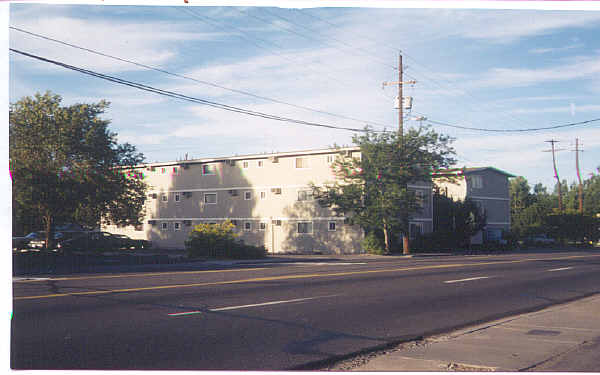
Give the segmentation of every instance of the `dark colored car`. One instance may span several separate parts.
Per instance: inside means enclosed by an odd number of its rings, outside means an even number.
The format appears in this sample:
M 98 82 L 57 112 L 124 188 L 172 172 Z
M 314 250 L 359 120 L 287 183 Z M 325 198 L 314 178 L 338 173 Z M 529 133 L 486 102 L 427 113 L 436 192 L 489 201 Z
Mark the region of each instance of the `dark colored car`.
M 12 239 L 12 247 L 13 251 L 20 251 L 26 248 L 28 240 L 24 236 L 22 237 L 17 237 L 13 236 Z
M 115 234 L 111 235 L 118 241 L 119 245 L 119 249 L 125 250 L 142 249 L 149 248 L 151 245 L 150 241 L 144 240 L 132 239 L 125 235 Z

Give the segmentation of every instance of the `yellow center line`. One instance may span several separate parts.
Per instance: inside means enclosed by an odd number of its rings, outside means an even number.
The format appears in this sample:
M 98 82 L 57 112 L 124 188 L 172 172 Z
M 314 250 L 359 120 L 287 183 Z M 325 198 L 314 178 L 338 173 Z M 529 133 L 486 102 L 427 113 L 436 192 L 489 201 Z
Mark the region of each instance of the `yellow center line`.
M 297 279 L 328 277 L 344 276 L 360 274 L 369 274 L 389 272 L 416 271 L 421 270 L 436 269 L 453 268 L 469 266 L 477 266 L 507 264 L 520 263 L 544 260 L 560 260 L 600 256 L 600 255 L 591 255 L 573 256 L 554 258 L 539 258 L 518 260 L 474 263 L 460 263 L 430 266 L 410 267 L 356 271 L 351 271 L 331 273 L 324 273 L 289 275 L 262 277 L 236 280 L 200 283 L 167 285 L 109 290 L 78 292 L 50 294 L 45 295 L 14 297 L 14 300 L 23 300 L 62 297 L 69 296 L 92 295 L 115 293 L 137 292 L 142 291 L 208 286 L 237 284 L 266 281 L 288 280 Z
M 224 272 L 239 272 L 246 271 L 263 270 L 268 268 L 263 267 L 261 268 L 253 268 L 221 270 L 209 270 L 169 272 L 147 273 L 124 274 L 114 275 L 87 276 L 73 277 L 47 278 L 40 279 L 22 280 L 13 281 L 16 283 L 42 282 L 45 281 L 58 281 L 79 280 L 96 279 L 119 278 L 137 277 L 156 276 L 163 276 L 187 274 L 215 273 Z

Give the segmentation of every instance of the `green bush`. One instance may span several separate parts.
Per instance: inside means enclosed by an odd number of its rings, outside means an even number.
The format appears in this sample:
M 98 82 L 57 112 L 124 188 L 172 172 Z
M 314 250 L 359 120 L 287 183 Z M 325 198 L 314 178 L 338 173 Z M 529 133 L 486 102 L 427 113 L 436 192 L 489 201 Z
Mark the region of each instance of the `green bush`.
M 361 245 L 363 250 L 370 254 L 381 255 L 385 253 L 384 244 L 382 240 L 373 232 L 371 232 L 362 240 Z
M 206 257 L 234 259 L 254 259 L 266 257 L 267 252 L 264 246 L 257 247 L 245 244 L 241 241 L 236 240 L 237 235 L 233 232 L 234 226 L 229 220 L 219 224 L 200 224 L 195 226 L 185 243 L 186 249 L 190 258 Z

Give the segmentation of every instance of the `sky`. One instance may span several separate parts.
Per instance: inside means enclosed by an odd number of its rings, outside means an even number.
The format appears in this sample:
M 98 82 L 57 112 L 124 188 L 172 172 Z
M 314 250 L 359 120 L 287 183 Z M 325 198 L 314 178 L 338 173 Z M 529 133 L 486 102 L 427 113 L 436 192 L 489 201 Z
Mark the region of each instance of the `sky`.
M 361 129 L 367 124 L 378 130 L 397 130 L 399 117 L 394 105 L 398 87 L 382 83 L 398 81 L 398 55 L 402 52 L 404 80 L 417 80 L 416 84 L 404 84 L 404 96 L 413 97 L 412 110 L 405 110 L 404 129 L 429 124 L 436 131 L 453 137 L 459 167 L 492 166 L 527 179 L 532 186 L 539 181 L 552 190 L 554 174 L 548 140 L 559 140 L 557 156 L 558 175 L 572 184 L 576 179 L 574 143 L 577 137 L 584 151 L 580 155 L 581 176 L 586 179 L 600 167 L 600 121 L 551 130 L 528 132 L 494 132 L 489 130 L 517 130 L 554 126 L 600 119 L 600 4 L 588 3 L 587 10 L 551 10 L 541 4 L 535 9 L 480 9 L 452 7 L 446 2 L 424 2 L 422 8 L 404 7 L 402 2 L 374 3 L 380 7 L 365 7 L 352 3 L 304 1 L 287 3 L 308 8 L 278 8 L 267 2 L 246 6 L 197 6 L 198 0 L 163 2 L 164 6 L 129 6 L 85 4 L 15 3 L 0 8 L 0 13 L 9 13 L 9 26 L 120 58 L 115 60 L 12 29 L 7 34 L 10 48 L 115 77 L 209 101 L 263 113 L 315 123 Z M 334 145 L 351 145 L 354 132 L 272 120 L 172 98 L 106 81 L 11 52 L 8 56 L 9 102 L 49 90 L 62 96 L 64 105 L 109 101 L 111 105 L 103 117 L 111 120 L 110 129 L 118 134 L 118 141 L 133 143 L 149 162 L 194 158 L 228 156 L 325 148 Z M 442 124 L 488 130 L 478 131 L 447 126 Z M 139 64 L 157 68 L 172 74 L 147 69 Z M 518 2 L 511 2 L 508 8 L 518 8 Z

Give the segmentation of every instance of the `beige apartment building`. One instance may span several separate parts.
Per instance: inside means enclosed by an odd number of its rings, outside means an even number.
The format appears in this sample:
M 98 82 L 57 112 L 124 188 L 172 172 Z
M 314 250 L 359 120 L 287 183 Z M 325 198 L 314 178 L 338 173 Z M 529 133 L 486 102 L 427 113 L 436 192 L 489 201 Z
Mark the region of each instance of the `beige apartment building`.
M 143 225 L 135 227 L 104 226 L 103 230 L 118 234 L 124 234 L 133 238 L 150 240 L 158 248 L 182 249 L 190 231 L 198 223 L 217 223 L 229 220 L 234 223 L 238 238 L 249 244 L 265 246 L 269 253 L 360 253 L 363 234 L 361 227 L 349 225 L 345 217 L 337 216 L 328 208 L 321 207 L 313 197 L 309 184 L 321 185 L 335 181 L 331 166 L 337 157 L 360 157 L 359 147 L 347 147 L 339 149 L 330 149 L 199 159 L 147 164 L 136 166 L 135 170 L 142 173 L 149 186 L 145 209 L 145 219 Z M 432 217 L 431 184 L 409 186 L 425 199 L 422 212 L 411 221 L 411 234 L 430 232 L 432 228 Z

